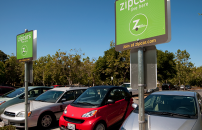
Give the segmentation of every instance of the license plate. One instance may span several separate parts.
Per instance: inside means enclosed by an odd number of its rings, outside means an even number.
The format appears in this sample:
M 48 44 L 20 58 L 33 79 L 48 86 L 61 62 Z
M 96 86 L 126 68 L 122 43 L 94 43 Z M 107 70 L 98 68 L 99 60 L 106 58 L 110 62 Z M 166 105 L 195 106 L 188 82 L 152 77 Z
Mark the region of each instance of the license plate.
M 68 123 L 67 126 L 68 124 L 68 129 L 73 130 L 75 130 L 75 124 Z
M 7 119 L 3 119 L 4 124 L 8 125 L 6 124 L 8 124 L 8 120 Z

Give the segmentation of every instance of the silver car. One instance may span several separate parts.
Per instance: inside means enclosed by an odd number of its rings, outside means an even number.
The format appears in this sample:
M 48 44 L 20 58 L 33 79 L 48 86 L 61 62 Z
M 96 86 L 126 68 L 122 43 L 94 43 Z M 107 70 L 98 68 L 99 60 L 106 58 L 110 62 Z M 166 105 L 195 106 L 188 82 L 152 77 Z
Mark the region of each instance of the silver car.
M 25 87 L 21 87 L 21 88 L 16 89 L 5 94 L 0 97 L 0 114 L 2 114 L 6 107 L 8 107 L 15 104 L 20 103 L 25 101 L 24 94 L 25 96 Z M 28 100 L 33 100 L 38 96 L 48 90 L 52 89 L 51 87 L 41 86 L 29 86 L 28 89 Z
M 201 115 L 202 109 L 201 100 L 202 100 L 201 96 L 197 92 L 185 91 L 162 91 L 160 92 L 155 92 L 151 94 L 146 98 L 145 99 L 145 119 L 147 119 L 146 124 L 145 122 L 146 128 L 146 129 L 151 130 L 202 130 L 202 113 Z M 138 113 L 138 104 L 134 104 L 132 105 L 135 109 L 124 122 L 121 127 L 120 130 L 139 130 Z
M 55 88 L 48 91 L 47 91 L 39 96 L 34 100 L 30 101 L 28 109 L 28 127 L 33 127 L 38 126 L 41 128 L 47 128 L 54 124 L 55 121 L 59 119 L 63 112 L 66 106 L 71 103 L 81 94 L 88 88 L 86 87 L 62 87 L 58 88 Z M 24 128 L 25 126 L 25 104 L 23 103 L 18 103 L 20 104 L 13 105 L 5 109 L 3 114 L 1 114 L 1 118 L 6 125 L 12 125 L 18 128 Z

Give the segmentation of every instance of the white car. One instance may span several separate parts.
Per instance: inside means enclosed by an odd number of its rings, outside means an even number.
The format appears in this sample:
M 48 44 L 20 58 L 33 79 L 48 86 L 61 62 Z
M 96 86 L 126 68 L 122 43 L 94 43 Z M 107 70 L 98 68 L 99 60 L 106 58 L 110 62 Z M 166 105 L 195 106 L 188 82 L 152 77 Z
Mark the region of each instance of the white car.
M 202 130 L 202 113 L 201 115 L 202 107 L 202 102 L 201 104 L 202 99 L 199 93 L 195 92 L 187 91 L 160 91 L 158 92 L 154 92 L 147 96 L 144 101 L 145 101 L 144 108 L 145 106 L 145 117 L 146 121 L 145 126 L 147 130 Z M 135 109 L 127 118 L 122 125 L 120 129 L 121 130 L 139 130 L 139 124 L 138 120 L 139 114 L 138 105 L 134 103 L 132 105 Z
M 66 106 L 71 103 L 81 94 L 89 87 L 58 87 L 60 88 L 55 88 L 48 91 L 47 91 L 39 96 L 34 100 L 30 101 L 28 108 L 28 127 L 33 127 L 38 126 L 42 129 L 47 128 L 54 124 L 55 121 L 59 119 L 63 112 Z M 1 118 L 6 125 L 12 125 L 18 128 L 24 128 L 25 126 L 25 102 L 7 107 L 1 115 Z
M 122 87 L 126 87 L 132 96 L 137 95 L 138 95 L 138 89 L 135 89 L 131 88 L 131 87 L 130 83 L 124 83 L 120 86 Z M 147 91 L 147 89 L 144 89 L 144 93 L 148 92 Z

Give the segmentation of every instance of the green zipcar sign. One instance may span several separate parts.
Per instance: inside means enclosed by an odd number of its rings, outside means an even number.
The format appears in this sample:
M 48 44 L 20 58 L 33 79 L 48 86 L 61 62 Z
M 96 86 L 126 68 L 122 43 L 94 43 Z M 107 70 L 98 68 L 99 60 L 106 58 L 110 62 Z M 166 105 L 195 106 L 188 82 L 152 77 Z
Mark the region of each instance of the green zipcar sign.
M 128 49 L 137 48 L 145 46 L 149 46 L 167 42 L 171 41 L 170 40 L 170 1 L 164 0 L 116 0 L 115 5 L 115 41 L 116 45 L 115 47 L 117 51 L 127 50 Z
M 33 39 L 34 34 L 33 36 L 35 29 L 34 31 L 32 30 L 33 31 L 28 31 L 28 32 L 17 35 L 16 44 L 16 50 L 17 60 L 20 62 L 32 61 L 35 53 L 34 46 L 34 37 Z

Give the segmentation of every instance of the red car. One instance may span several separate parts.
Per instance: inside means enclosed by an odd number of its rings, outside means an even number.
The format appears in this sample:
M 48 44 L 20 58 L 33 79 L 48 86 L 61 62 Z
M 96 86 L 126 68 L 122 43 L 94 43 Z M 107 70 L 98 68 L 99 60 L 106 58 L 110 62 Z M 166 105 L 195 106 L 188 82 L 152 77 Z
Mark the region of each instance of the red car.
M 15 88 L 14 87 L 6 86 L 0 86 L 0 96 L 1 96 L 6 93 L 10 91 L 15 90 Z
M 63 86 L 61 85 L 52 85 L 51 87 L 54 88 Z
M 124 121 L 128 116 L 134 108 L 132 106 L 133 100 L 131 96 L 131 95 L 126 88 L 113 86 L 97 86 L 89 88 L 83 93 L 76 100 L 66 107 L 62 115 L 59 120 L 59 125 L 61 130 L 105 130 L 110 126 L 120 121 Z

